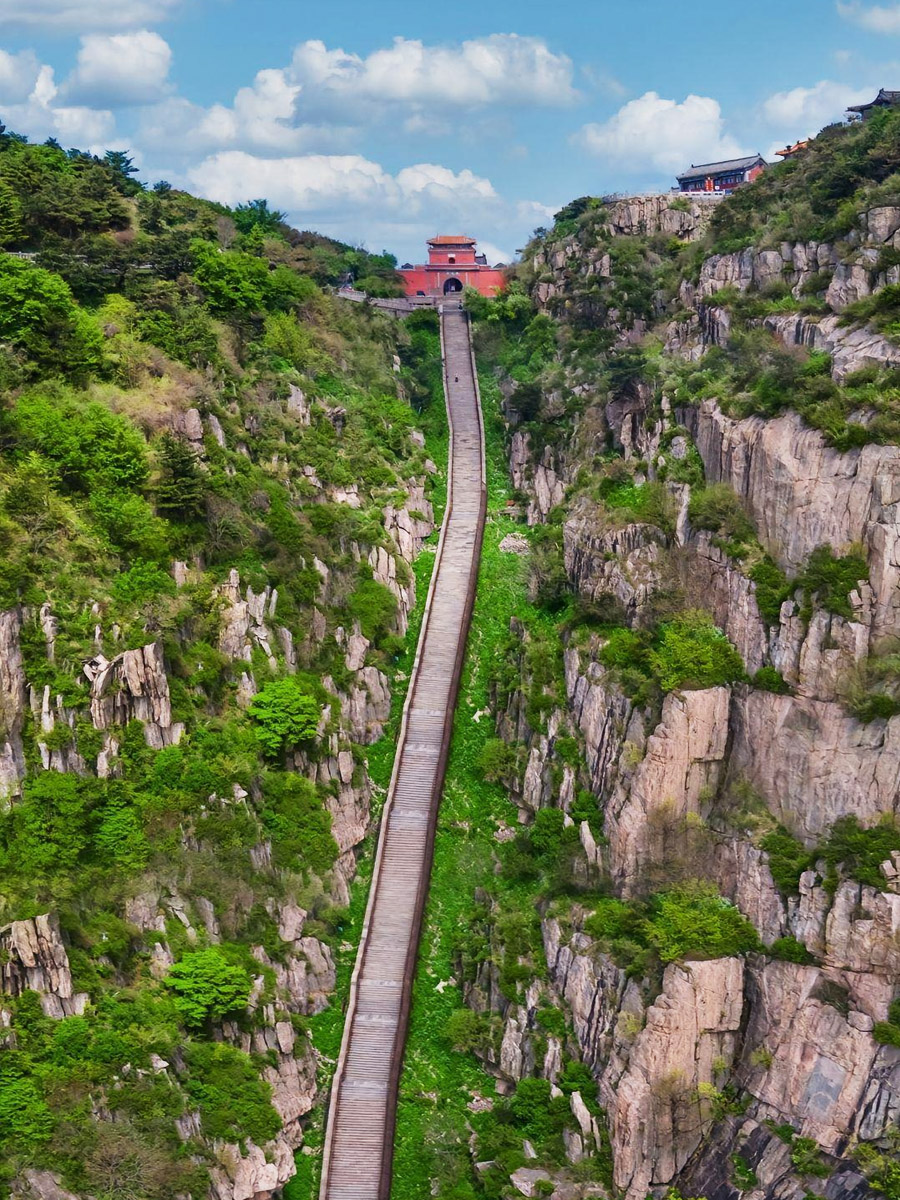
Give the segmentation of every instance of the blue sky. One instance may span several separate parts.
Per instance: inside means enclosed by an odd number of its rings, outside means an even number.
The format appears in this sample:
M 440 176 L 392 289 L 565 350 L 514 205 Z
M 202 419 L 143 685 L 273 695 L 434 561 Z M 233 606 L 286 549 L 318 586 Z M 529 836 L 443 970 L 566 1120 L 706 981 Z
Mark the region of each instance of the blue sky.
M 671 0 L 570 0 L 563 4 L 542 0 L 458 0 L 445 6 L 407 0 L 253 0 L 0 0 L 0 120 L 37 141 L 51 135 L 68 147 L 130 149 L 148 182 L 161 178 L 230 204 L 264 195 L 298 225 L 420 261 L 424 238 L 440 231 L 466 230 L 479 238 L 492 259 L 508 258 L 560 206 L 578 195 L 668 188 L 681 166 L 744 152 L 772 153 L 780 144 L 815 131 L 882 85 L 900 89 L 900 3 L 895 0 L 729 0 L 690 6 Z

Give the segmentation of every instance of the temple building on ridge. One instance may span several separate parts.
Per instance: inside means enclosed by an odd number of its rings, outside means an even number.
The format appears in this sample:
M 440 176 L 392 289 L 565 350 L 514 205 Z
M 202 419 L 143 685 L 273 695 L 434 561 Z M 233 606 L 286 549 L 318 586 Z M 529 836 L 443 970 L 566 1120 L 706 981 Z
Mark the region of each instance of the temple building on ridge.
M 767 165 L 766 161 L 761 155 L 757 154 L 752 156 L 704 164 L 695 164 L 688 170 L 677 176 L 678 188 L 682 192 L 728 193 L 745 183 L 752 182 L 764 171 Z
M 403 279 L 407 296 L 426 296 L 433 297 L 461 293 L 465 287 L 472 287 L 484 296 L 492 297 L 505 285 L 505 275 L 502 264 L 493 267 L 489 266 L 485 255 L 476 253 L 477 240 L 464 234 L 448 235 L 444 234 L 428 239 L 429 262 L 421 265 L 404 264 L 398 272 Z

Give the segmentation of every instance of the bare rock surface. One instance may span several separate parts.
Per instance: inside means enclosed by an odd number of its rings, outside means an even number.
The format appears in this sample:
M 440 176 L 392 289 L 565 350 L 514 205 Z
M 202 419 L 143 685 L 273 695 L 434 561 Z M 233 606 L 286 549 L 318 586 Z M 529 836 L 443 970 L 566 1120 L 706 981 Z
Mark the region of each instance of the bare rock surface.
M 755 417 L 737 421 L 724 415 L 713 401 L 705 401 L 697 408 L 684 409 L 681 417 L 693 433 L 709 480 L 729 483 L 746 504 L 764 544 L 787 571 L 798 572 L 814 549 L 827 543 L 838 553 L 845 553 L 853 543 L 861 543 L 866 550 L 874 599 L 873 636 L 900 631 L 900 447 L 868 445 L 843 454 L 827 447 L 820 432 L 807 427 L 794 412 L 768 421 Z
M 91 714 L 95 728 L 105 730 L 114 725 L 125 725 L 132 720 L 142 721 L 147 744 L 156 749 L 178 743 L 183 731 L 181 723 L 173 722 L 168 681 L 164 667 L 161 648 L 157 643 L 150 643 L 140 648 L 126 651 L 109 661 L 101 654 L 85 663 L 84 672 L 91 685 Z
M 54 914 L 44 914 L 28 920 L 15 921 L 0 929 L 0 991 L 14 997 L 28 990 L 37 992 L 46 1015 L 57 1019 L 83 1013 L 89 999 L 87 993 L 75 993 L 67 953 L 61 938 L 58 922 Z

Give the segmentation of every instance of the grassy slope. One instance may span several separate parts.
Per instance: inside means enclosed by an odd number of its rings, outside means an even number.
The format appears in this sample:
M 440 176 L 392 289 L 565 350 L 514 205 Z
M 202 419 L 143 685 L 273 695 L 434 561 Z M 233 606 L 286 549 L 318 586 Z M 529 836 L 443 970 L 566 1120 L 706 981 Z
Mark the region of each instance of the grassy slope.
M 466 1106 L 473 1092 L 485 1093 L 492 1084 L 471 1056 L 454 1051 L 444 1032 L 451 1013 L 462 1006 L 462 989 L 451 983 L 438 992 L 437 985 L 454 978 L 453 948 L 456 935 L 468 922 L 477 887 L 495 887 L 493 872 L 494 831 L 499 822 L 509 822 L 514 814 L 502 788 L 485 782 L 476 766 L 480 749 L 494 734 L 493 719 L 485 713 L 489 706 L 489 687 L 500 644 L 507 635 L 511 616 L 543 617 L 528 603 L 522 559 L 498 550 L 504 535 L 520 527 L 504 511 L 510 488 L 496 380 L 481 372 L 481 390 L 485 421 L 488 487 L 488 514 L 478 587 L 438 827 L 430 893 L 426 913 L 398 1111 L 392 1196 L 397 1200 L 417 1200 L 430 1193 L 435 1164 L 434 1147 L 464 1144 L 468 1136 Z

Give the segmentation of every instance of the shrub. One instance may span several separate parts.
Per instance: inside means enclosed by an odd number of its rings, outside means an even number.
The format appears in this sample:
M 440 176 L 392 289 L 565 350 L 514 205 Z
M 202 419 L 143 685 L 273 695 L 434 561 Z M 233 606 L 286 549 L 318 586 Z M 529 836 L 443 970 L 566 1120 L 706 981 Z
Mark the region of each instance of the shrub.
M 774 940 L 769 950 L 772 956 L 780 960 L 800 964 L 809 964 L 815 961 L 814 958 L 802 943 L 792 936 L 786 936 Z
M 486 781 L 493 783 L 501 783 L 516 771 L 517 759 L 515 748 L 508 743 L 498 738 L 489 738 L 478 752 L 477 766 Z
M 141 340 L 157 347 L 170 357 L 189 366 L 202 367 L 219 363 L 220 355 L 216 329 L 208 314 L 200 305 L 173 301 L 165 308 L 148 308 L 137 316 L 137 332 Z
M 238 1014 L 246 1008 L 252 980 L 242 967 L 230 963 L 219 948 L 210 947 L 189 953 L 171 967 L 165 979 L 166 984 L 175 992 L 177 1009 L 185 1024 L 192 1028 L 200 1028 L 208 1023 Z
M 800 876 L 813 865 L 814 855 L 804 847 L 802 843 L 782 826 L 778 826 L 763 837 L 760 842 L 760 848 L 767 853 L 769 860 L 769 867 L 775 883 L 784 896 L 798 893 Z
M 619 482 L 612 476 L 601 482 L 597 492 L 607 508 L 621 513 L 625 520 L 650 524 L 664 530 L 670 530 L 673 522 L 673 506 L 670 494 L 661 483 L 653 482 L 638 484 L 631 482 Z
M 338 848 L 331 832 L 331 817 L 313 783 L 304 777 L 292 774 L 269 773 L 264 782 L 264 803 L 261 815 L 264 827 L 272 841 L 273 859 L 277 867 L 293 870 L 305 867 L 320 875 L 331 868 L 338 854 Z
M 900 1048 L 900 1025 L 894 1023 L 890 1021 L 875 1022 L 873 1029 L 873 1039 L 880 1044 L 890 1045 L 895 1047 Z
M 150 505 L 142 496 L 115 489 L 98 487 L 91 490 L 88 501 L 90 513 L 103 538 L 112 548 L 121 553 L 156 561 L 165 557 L 168 549 L 168 528 L 161 518 L 156 517 Z
M 755 595 L 760 614 L 768 625 L 775 626 L 779 624 L 781 606 L 794 590 L 796 585 L 792 585 L 783 571 L 769 555 L 767 554 L 749 570 L 749 577 L 755 584 Z
M 545 1148 L 552 1138 L 561 1131 L 569 1111 L 569 1102 L 563 1095 L 555 1099 L 551 1097 L 552 1085 L 546 1079 L 526 1078 L 519 1081 L 515 1093 L 509 1102 L 509 1109 L 522 1136 L 532 1141 L 536 1148 Z
M 45 772 L 27 779 L 21 802 L 0 817 L 0 835 L 2 839 L 4 867 L 9 874 L 35 880 L 67 874 L 73 870 L 90 844 L 92 815 L 104 786 L 99 781 L 56 772 Z
M 817 1142 L 811 1138 L 797 1136 L 792 1140 L 790 1156 L 792 1165 L 801 1174 L 811 1175 L 824 1178 L 831 1174 L 831 1169 L 822 1159 Z
M 884 878 L 880 870 L 880 863 L 890 859 L 891 853 L 900 849 L 900 828 L 890 816 L 885 817 L 875 826 L 868 828 L 861 826 L 857 817 L 851 815 L 838 819 L 832 827 L 821 852 L 832 872 L 841 867 L 844 873 L 861 883 L 879 889 L 884 887 Z
M 257 722 L 257 736 L 266 754 L 275 757 L 284 749 L 289 749 L 314 739 L 321 714 L 320 706 L 315 697 L 306 690 L 300 681 L 293 677 L 268 682 L 253 699 L 249 707 L 250 714 Z
M 213 312 L 224 314 L 252 315 L 268 311 L 284 310 L 312 297 L 318 290 L 310 279 L 281 266 L 272 271 L 263 259 L 237 251 L 221 251 L 215 244 L 195 239 L 191 247 L 195 261 L 194 279 L 203 292 L 209 307 Z
M 713 958 L 741 954 L 757 948 L 760 942 L 754 928 L 730 902 L 721 897 L 714 886 L 700 881 L 692 881 L 654 897 L 651 914 L 647 922 L 647 936 L 664 963 L 691 957 Z
M 397 601 L 393 592 L 383 584 L 373 579 L 363 579 L 348 599 L 348 608 L 352 617 L 358 621 L 363 635 L 372 642 L 391 632 L 395 622 L 397 610 Z
M 744 677 L 744 668 L 740 655 L 722 631 L 715 626 L 709 616 L 700 610 L 690 610 L 661 626 L 655 648 L 649 656 L 664 692 L 679 688 L 706 688 L 729 683 Z
M 12 1078 L 5 1082 L 0 1075 L 0 1144 L 5 1144 L 11 1149 L 14 1144 L 35 1147 L 49 1140 L 53 1130 L 54 1122 L 51 1112 L 33 1083 L 26 1078 Z
M 463 1051 L 475 1051 L 483 1044 L 483 1031 L 482 1022 L 478 1014 L 468 1008 L 461 1008 L 453 1011 L 447 1020 L 446 1031 L 446 1036 L 456 1050 Z
M 263 345 L 270 353 L 284 360 L 297 370 L 313 374 L 333 366 L 327 356 L 318 349 L 309 327 L 300 323 L 293 313 L 279 313 L 271 314 L 266 318 Z
M 119 574 L 115 579 L 112 586 L 112 595 L 123 604 L 139 604 L 162 595 L 175 595 L 176 585 L 171 575 L 158 567 L 155 563 L 138 560 L 127 570 Z
M 185 1084 L 188 1096 L 200 1112 L 204 1131 L 210 1138 L 233 1142 L 249 1137 L 260 1146 L 275 1136 L 281 1128 L 281 1120 L 271 1104 L 271 1087 L 259 1078 L 252 1061 L 247 1054 L 225 1043 L 195 1043 L 186 1048 L 185 1057 L 191 1073 Z
M 99 487 L 119 491 L 137 489 L 145 480 L 148 473 L 146 446 L 142 436 L 129 420 L 98 403 L 82 403 L 64 385 L 50 385 L 21 397 L 16 405 L 14 421 L 23 448 L 36 450 L 56 467 L 63 486 L 70 491 L 87 492 Z
M 694 489 L 691 494 L 688 513 L 692 526 L 719 534 L 731 542 L 742 544 L 755 540 L 756 536 L 754 524 L 744 510 L 739 499 L 733 489 L 725 483 L 714 483 L 704 488 Z
M 872 1187 L 889 1200 L 900 1200 L 900 1162 L 892 1152 L 880 1149 L 872 1143 L 860 1143 L 853 1151 L 853 1156 L 864 1171 Z
M 117 867 L 124 873 L 132 874 L 141 870 L 149 859 L 150 850 L 138 811 L 120 800 L 114 800 L 104 806 L 93 842 L 103 859 L 110 866 Z
M 592 937 L 602 941 L 607 941 L 633 934 L 636 928 L 635 911 L 633 906 L 625 901 L 613 898 L 602 898 L 596 902 L 594 912 L 585 920 L 585 930 Z
M 812 552 L 804 569 L 797 581 L 797 586 L 802 586 L 808 595 L 814 595 L 825 610 L 851 621 L 853 614 L 849 600 L 849 593 L 858 588 L 860 582 L 868 581 L 868 565 L 861 551 L 853 551 L 843 556 L 835 556 L 830 545 L 826 544 L 817 548 Z
M 566 851 L 578 843 L 578 829 L 573 825 L 566 826 L 564 811 L 556 808 L 544 808 L 537 811 L 530 833 L 531 844 L 539 861 L 543 866 L 553 866 L 561 861 Z
M 778 694 L 790 694 L 792 690 L 776 667 L 764 666 L 757 671 L 752 680 L 754 687 Z

